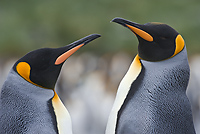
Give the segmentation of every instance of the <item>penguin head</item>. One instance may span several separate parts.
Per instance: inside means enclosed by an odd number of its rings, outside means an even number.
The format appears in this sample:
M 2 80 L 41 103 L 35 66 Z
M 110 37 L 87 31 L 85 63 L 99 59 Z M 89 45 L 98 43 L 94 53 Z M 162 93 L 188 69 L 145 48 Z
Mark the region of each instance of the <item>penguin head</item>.
M 153 23 L 140 24 L 126 20 L 122 18 L 114 18 L 112 21 L 120 24 L 130 29 L 137 37 L 139 41 L 138 49 L 138 53 L 141 59 L 149 61 L 159 61 L 167 59 L 174 56 L 180 52 L 184 47 L 185 44 L 183 39 L 181 35 L 175 30 L 171 27 L 167 25 L 162 23 L 158 23 L 152 22 Z
M 66 59 L 69 57 L 80 48 L 96 38 L 97 38 L 101 36 L 97 34 L 92 34 L 68 45 L 60 48 L 44 48 L 36 50 L 30 52 L 20 59 L 14 64 L 13 69 L 22 77 L 29 82 L 37 86 L 49 89 L 54 89 L 55 84 L 59 75 L 61 68 Z

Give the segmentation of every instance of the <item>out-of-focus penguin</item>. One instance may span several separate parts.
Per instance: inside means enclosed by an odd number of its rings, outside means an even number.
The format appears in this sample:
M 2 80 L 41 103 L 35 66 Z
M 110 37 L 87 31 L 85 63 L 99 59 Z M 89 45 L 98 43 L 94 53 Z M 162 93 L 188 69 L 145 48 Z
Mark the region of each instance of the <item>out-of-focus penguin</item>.
M 107 125 L 106 134 L 194 134 L 195 132 L 192 117 L 191 107 L 188 99 L 186 95 L 186 90 L 188 83 L 190 70 L 189 68 L 185 43 L 181 35 L 175 30 L 166 24 L 158 23 L 153 23 L 139 24 L 120 18 L 116 18 L 111 21 L 120 24 L 130 29 L 137 37 L 139 41 L 138 53 L 131 64 L 130 67 L 119 85 L 116 97 Z
M 54 88 L 62 66 L 66 59 L 70 56 L 80 48 L 91 41 L 101 36 L 97 34 L 92 34 L 68 45 L 60 48 L 44 48 L 33 51 L 27 54 L 16 62 L 8 75 L 7 79 L 4 84 L 2 88 L 0 99 L 0 134 L 65 134 L 72 134 L 72 129 L 70 116 L 67 110 L 59 98 L 54 89 Z

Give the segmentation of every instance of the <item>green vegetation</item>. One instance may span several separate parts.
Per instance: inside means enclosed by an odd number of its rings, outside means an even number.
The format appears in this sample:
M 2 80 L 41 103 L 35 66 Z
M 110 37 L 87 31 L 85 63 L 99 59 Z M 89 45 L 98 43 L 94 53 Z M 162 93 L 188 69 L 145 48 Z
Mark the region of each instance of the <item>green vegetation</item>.
M 200 14 L 200 0 L 167 0 L 163 1 L 159 0 L 101 0 L 62 0 L 58 1 L 48 0 L 10 1 L 2 0 L 0 3 L 0 56 L 11 55 L 13 56 L 20 55 L 32 50 L 43 47 L 56 47 L 71 43 L 76 40 L 92 33 L 98 33 L 103 36 L 80 51 L 91 51 L 98 54 L 117 52 L 118 51 L 136 52 L 137 44 L 137 40 L 130 32 L 130 31 L 114 23 L 109 22 L 115 17 L 122 17 L 139 23 L 158 22 L 166 23 L 177 29 L 182 34 L 186 41 L 189 54 L 200 53 Z

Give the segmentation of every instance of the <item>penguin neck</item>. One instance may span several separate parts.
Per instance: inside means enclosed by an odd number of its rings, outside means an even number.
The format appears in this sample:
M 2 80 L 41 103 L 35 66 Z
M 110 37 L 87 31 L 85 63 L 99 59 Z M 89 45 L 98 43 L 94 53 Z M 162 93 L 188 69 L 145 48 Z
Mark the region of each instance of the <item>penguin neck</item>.
M 35 99 L 37 102 L 37 100 L 41 101 L 45 101 L 50 100 L 52 99 L 54 95 L 54 91 L 50 89 L 46 89 L 41 87 L 39 87 L 30 83 L 20 76 L 12 69 L 11 69 L 5 82 L 4 85 L 8 85 L 16 87 L 12 90 L 16 90 L 16 92 L 20 92 L 20 94 L 23 94 L 30 97 Z
M 7 79 L 4 83 L 1 93 L 1 101 L 2 99 L 7 100 L 10 98 L 17 105 L 15 110 L 19 108 L 20 107 L 28 107 L 26 106 L 21 106 L 23 105 L 27 105 L 25 101 L 31 102 L 30 103 L 30 105 L 35 105 L 35 106 L 39 105 L 38 107 L 34 107 L 33 112 L 34 110 L 34 113 L 41 116 L 41 118 L 48 116 L 48 120 L 49 120 L 53 121 L 48 123 L 54 125 L 50 127 L 53 129 L 58 133 L 61 134 L 72 134 L 72 130 L 71 119 L 69 114 L 67 110 L 61 101 L 55 90 L 47 89 L 40 87 L 37 86 L 30 83 L 20 76 L 12 69 L 11 70 L 8 75 Z M 17 100 L 15 99 L 11 96 L 15 96 L 15 98 L 20 98 Z M 43 111 L 48 111 L 48 113 L 44 113 Z M 42 129 L 41 132 L 43 132 Z M 47 130 L 50 131 L 52 130 Z
M 20 118 L 22 119 L 18 120 L 12 124 L 14 126 L 13 129 L 7 131 L 18 131 L 18 129 L 22 129 L 22 131 L 27 131 L 29 133 L 33 132 L 44 133 L 49 132 L 50 134 L 54 133 L 58 133 L 56 119 L 53 107 L 51 101 L 54 95 L 54 94 L 53 90 L 45 89 L 34 85 L 28 82 L 20 76 L 12 69 L 11 69 L 6 80 L 3 85 L 1 93 L 0 104 L 4 109 L 2 109 L 0 114 L 9 114 L 9 116 L 4 120 L 10 120 L 11 116 L 13 118 Z M 22 122 L 26 122 L 24 127 L 23 126 L 19 128 L 16 126 Z M 28 128 L 25 130 L 23 128 Z
M 145 76 L 142 77 L 148 78 L 146 83 L 153 83 L 151 80 L 157 80 L 154 82 L 154 84 L 160 80 L 160 82 L 156 84 L 164 83 L 161 85 L 166 85 L 162 88 L 174 89 L 174 87 L 177 87 L 176 90 L 171 90 L 169 91 L 165 90 L 162 91 L 166 92 L 175 93 L 175 94 L 180 91 L 181 92 L 185 94 L 186 89 L 188 84 L 190 72 L 187 56 L 187 52 L 185 47 L 180 53 L 175 56 L 165 60 L 157 62 L 151 62 L 143 60 L 141 60 L 141 62 L 143 66 L 143 71 L 142 71 Z M 154 92 L 159 92 L 161 91 L 155 90 L 151 90 Z M 158 88 L 151 88 L 154 89 L 160 89 Z

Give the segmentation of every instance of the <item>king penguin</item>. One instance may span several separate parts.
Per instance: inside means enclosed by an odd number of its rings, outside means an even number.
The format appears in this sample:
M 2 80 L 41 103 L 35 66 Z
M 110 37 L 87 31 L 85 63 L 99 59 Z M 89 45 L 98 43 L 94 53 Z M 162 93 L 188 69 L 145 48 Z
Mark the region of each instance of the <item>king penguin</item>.
M 120 82 L 114 104 L 109 117 L 106 130 L 106 134 L 195 134 L 190 103 L 186 95 L 186 89 L 188 84 L 190 71 L 188 63 L 186 48 L 184 40 L 178 32 L 171 27 L 165 24 L 152 22 L 154 23 L 139 24 L 122 18 L 115 18 L 111 21 L 117 23 L 131 30 L 135 34 L 139 41 L 138 52 L 121 82 Z
M 9 73 L 7 78 L 2 88 L 0 99 L 0 134 L 72 134 L 72 130 L 71 119 L 69 114 L 67 110 L 59 98 L 54 89 L 56 82 L 60 72 L 62 66 L 66 59 L 70 56 L 80 48 L 96 38 L 101 36 L 98 34 L 92 34 L 72 43 L 63 47 L 57 48 L 43 48 L 30 52 L 16 62 Z

